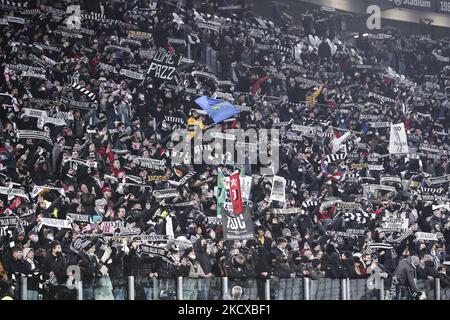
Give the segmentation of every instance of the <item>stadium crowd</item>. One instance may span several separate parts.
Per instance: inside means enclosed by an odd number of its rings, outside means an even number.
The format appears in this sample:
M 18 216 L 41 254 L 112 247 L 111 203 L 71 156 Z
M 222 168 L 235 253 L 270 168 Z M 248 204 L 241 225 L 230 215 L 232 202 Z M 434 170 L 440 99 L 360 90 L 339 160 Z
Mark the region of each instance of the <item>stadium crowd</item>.
M 210 0 L 200 1 L 102 1 L 103 9 L 82 4 L 81 29 L 66 27 L 66 7 L 78 1 L 29 1 L 27 8 L 11 2 L 14 9 L 2 7 L 2 13 L 16 17 L 2 20 L 0 36 L 1 135 L 0 154 L 0 244 L 2 296 L 19 297 L 18 284 L 21 274 L 28 276 L 28 299 L 70 299 L 75 293 L 66 284 L 75 279 L 69 266 L 80 267 L 84 299 L 124 299 L 127 275 L 135 276 L 137 286 L 146 290 L 151 279 L 228 277 L 234 279 L 257 278 L 259 298 L 263 298 L 265 278 L 367 278 L 374 272 L 386 272 L 389 286 L 393 277 L 402 285 L 409 285 L 414 297 L 420 294 L 411 279 L 441 279 L 441 286 L 450 286 L 447 258 L 450 239 L 448 161 L 450 116 L 447 90 L 450 86 L 449 39 L 434 39 L 424 36 L 402 34 L 399 30 L 387 27 L 371 34 L 347 32 L 348 15 L 321 9 L 297 15 L 274 2 L 272 22 L 254 15 L 247 1 Z M 279 164 L 273 174 L 286 179 L 286 202 L 271 201 L 272 176 L 260 175 L 261 164 L 233 164 L 223 159 L 215 164 L 172 164 L 172 130 L 186 127 L 195 139 L 193 128 L 215 127 L 225 134 L 233 129 L 280 129 Z M 237 169 L 252 179 L 248 205 L 254 232 L 252 239 L 225 240 L 216 197 L 218 169 L 227 177 Z M 184 57 L 177 69 L 179 84 L 171 85 L 146 73 L 153 55 L 160 48 Z M 202 95 L 226 100 L 242 108 L 240 113 L 216 125 L 194 101 Z M 410 153 L 392 155 L 389 150 L 390 123 L 404 123 Z M 158 198 L 156 190 L 177 189 L 177 196 Z M 163 251 L 150 254 L 143 249 L 145 244 Z M 293 124 L 313 129 L 293 130 Z M 66 222 L 56 226 L 53 219 Z

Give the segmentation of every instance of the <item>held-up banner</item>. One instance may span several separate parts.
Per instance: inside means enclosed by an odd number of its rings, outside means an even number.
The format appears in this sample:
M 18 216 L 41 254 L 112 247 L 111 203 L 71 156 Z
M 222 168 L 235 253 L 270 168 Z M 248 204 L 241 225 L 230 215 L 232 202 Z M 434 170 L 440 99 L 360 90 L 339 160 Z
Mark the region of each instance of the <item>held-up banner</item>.
M 162 190 L 155 190 L 153 193 L 156 199 L 162 199 L 167 198 L 176 197 L 180 195 L 177 189 L 164 189 Z
M 392 217 L 388 217 L 383 223 L 383 228 L 388 229 L 392 229 L 405 230 L 408 228 L 409 220 L 406 218 L 400 218 Z
M 159 79 L 164 81 L 171 82 L 175 84 L 178 83 L 178 76 L 176 72 L 176 69 L 179 65 L 181 61 L 181 56 L 179 56 L 174 53 L 170 53 L 163 48 L 159 48 L 155 54 L 147 72 L 147 74 L 154 79 Z
M 276 201 L 285 202 L 285 192 L 286 182 L 285 178 L 278 176 L 273 176 L 271 196 L 270 197 L 271 201 Z
M 72 229 L 71 221 L 63 219 L 45 218 L 41 218 L 41 221 L 42 225 L 51 226 L 49 227 L 65 228 Z
M 254 235 L 253 224 L 251 219 L 249 207 L 247 206 L 242 214 L 238 215 L 230 214 L 229 215 L 227 211 L 223 211 L 222 218 L 224 240 L 238 240 L 253 239 Z
M 450 174 L 447 175 L 438 177 L 430 178 L 428 178 L 425 180 L 428 186 L 440 184 L 446 183 L 450 181 Z
M 242 200 L 244 201 L 248 201 L 250 197 L 251 187 L 252 181 L 252 177 L 250 176 L 241 176 L 240 179 L 241 190 Z
M 0 194 L 3 194 L 9 196 L 7 197 L 13 196 L 17 197 L 21 197 L 29 201 L 28 195 L 27 194 L 24 190 L 15 188 L 4 187 L 0 187 Z
M 71 213 L 67 213 L 67 215 L 66 216 L 71 219 L 75 222 L 88 223 L 90 223 L 90 215 L 81 214 Z
M 291 207 L 293 208 L 277 208 L 272 210 L 272 213 L 275 214 L 304 214 L 306 211 L 301 208 L 295 207 Z
M 154 256 L 159 257 L 168 262 L 173 264 L 174 262 L 173 258 L 171 256 L 170 252 L 168 251 L 163 247 L 152 246 L 150 245 L 141 244 L 139 248 L 141 253 L 151 255 L 149 256 Z
M 416 232 L 416 234 L 415 235 L 417 240 L 421 240 L 436 241 L 438 240 L 437 235 L 433 233 L 420 232 Z
M 122 221 L 103 221 L 99 226 L 99 231 L 100 229 L 103 233 L 104 234 L 109 234 L 113 235 L 115 233 L 116 229 L 119 229 L 125 226 L 125 223 Z
M 233 209 L 233 213 L 237 215 L 242 213 L 243 209 L 240 181 L 240 176 L 239 171 L 237 171 L 230 175 L 230 193 L 231 201 Z
M 222 218 L 220 217 L 207 217 L 207 220 L 208 224 L 217 225 L 222 225 Z
M 390 132 L 389 153 L 392 154 L 405 154 L 409 153 L 409 151 L 404 123 L 401 123 L 397 124 L 393 124 L 392 123 Z
M 0 219 L 0 227 L 13 227 L 17 225 L 18 219 L 17 217 L 3 217 L 1 218 Z

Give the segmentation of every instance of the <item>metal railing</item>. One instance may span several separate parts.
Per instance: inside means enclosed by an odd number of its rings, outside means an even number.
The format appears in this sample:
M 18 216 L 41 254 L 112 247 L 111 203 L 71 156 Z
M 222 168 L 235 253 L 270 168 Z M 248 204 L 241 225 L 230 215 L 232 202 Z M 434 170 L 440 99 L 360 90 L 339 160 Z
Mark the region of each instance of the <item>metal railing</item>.
M 386 279 L 380 283 L 379 287 L 370 289 L 367 279 L 331 279 L 325 278 L 318 280 L 307 278 L 244 279 L 235 279 L 226 277 L 200 278 L 193 278 L 179 277 L 175 279 L 171 278 L 154 278 L 143 286 L 137 282 L 135 276 L 128 276 L 123 290 L 125 299 L 132 300 L 222 300 L 226 295 L 230 295 L 233 286 L 240 286 L 243 290 L 245 296 L 252 300 L 380 300 L 385 300 L 391 283 Z M 416 282 L 418 289 L 424 293 L 421 299 L 428 300 L 450 300 L 450 287 L 442 287 L 440 279 L 421 279 Z M 30 299 L 27 277 L 21 276 L 19 286 L 15 292 L 17 299 L 24 300 Z M 75 286 L 77 300 L 87 299 L 83 293 L 86 289 L 83 285 L 82 281 L 78 281 Z M 106 286 L 110 293 L 105 297 L 94 293 L 94 300 L 109 299 L 119 299 L 112 293 L 113 287 Z M 396 299 L 403 300 L 410 299 L 405 290 L 401 291 Z M 98 282 L 93 286 L 94 290 L 100 290 Z

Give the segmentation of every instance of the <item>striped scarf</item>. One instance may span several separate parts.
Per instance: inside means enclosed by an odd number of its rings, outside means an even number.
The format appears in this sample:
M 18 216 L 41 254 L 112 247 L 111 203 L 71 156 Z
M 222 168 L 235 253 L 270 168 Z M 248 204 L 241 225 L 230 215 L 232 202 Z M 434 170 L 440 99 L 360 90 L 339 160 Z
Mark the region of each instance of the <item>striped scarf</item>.
M 346 212 L 344 213 L 343 214 L 343 220 L 347 222 L 351 221 L 364 224 L 368 222 L 372 219 L 376 219 L 376 215 L 374 214 L 370 214 L 362 212 L 358 212 L 354 213 L 350 212 Z
M 305 159 L 303 159 L 298 168 L 298 172 L 305 172 L 312 171 L 313 168 L 312 165 L 309 160 Z
M 328 128 L 323 134 L 324 138 L 333 138 L 334 136 L 334 132 L 332 128 Z
M 319 203 L 318 201 L 314 200 L 306 200 L 302 202 L 302 207 L 306 209 L 312 208 L 313 207 L 317 207 Z
M 414 234 L 414 231 L 410 229 L 409 229 L 406 231 L 400 236 L 396 239 L 391 242 L 395 243 L 401 243 L 401 242 L 409 237 Z
M 323 161 L 326 164 L 324 165 L 328 165 L 331 162 L 343 161 L 344 160 L 347 158 L 347 154 L 345 153 L 338 153 L 336 154 L 326 155 Z
M 281 51 L 290 54 L 294 57 L 295 53 L 295 50 L 293 46 L 288 47 L 281 45 L 277 45 L 279 44 L 275 45 L 274 44 L 274 49 L 278 51 Z
M 393 249 L 393 246 L 389 244 L 385 243 L 371 243 L 369 244 L 368 244 L 365 250 L 366 255 L 367 254 L 370 254 L 374 252 L 378 249 L 388 250 Z
M 357 172 L 349 172 L 348 174 L 347 172 L 346 181 L 348 182 L 357 183 L 361 181 L 361 178 L 359 173 Z
M 75 77 L 69 77 L 68 80 L 68 86 L 80 92 L 84 95 L 88 97 L 91 101 L 95 101 L 95 94 L 79 84 L 79 80 Z
M 81 19 L 84 20 L 100 22 L 105 23 L 119 24 L 123 23 L 122 21 L 114 19 L 110 19 L 106 18 L 104 14 L 93 12 L 91 12 L 87 14 L 81 14 Z
M 42 14 L 40 9 L 25 9 L 27 10 L 23 10 L 19 13 L 26 15 L 35 15 L 37 14 L 44 15 Z
M 440 187 L 441 188 L 435 188 L 423 187 L 419 187 L 417 190 L 417 194 L 428 194 L 437 195 L 441 195 L 445 192 L 444 188 Z
M 33 130 L 18 130 L 17 133 L 17 138 L 20 139 L 37 139 L 44 140 L 50 144 L 53 144 L 53 140 L 51 138 L 49 134 L 43 131 Z
M 370 91 L 368 97 L 373 97 L 383 103 L 383 104 L 387 102 L 391 103 L 395 103 L 395 100 L 391 98 L 384 96 L 371 92 Z
M 12 6 L 21 9 L 27 8 L 28 6 L 28 2 L 23 3 L 19 2 L 12 1 L 6 0 L 0 0 L 0 4 L 7 6 Z

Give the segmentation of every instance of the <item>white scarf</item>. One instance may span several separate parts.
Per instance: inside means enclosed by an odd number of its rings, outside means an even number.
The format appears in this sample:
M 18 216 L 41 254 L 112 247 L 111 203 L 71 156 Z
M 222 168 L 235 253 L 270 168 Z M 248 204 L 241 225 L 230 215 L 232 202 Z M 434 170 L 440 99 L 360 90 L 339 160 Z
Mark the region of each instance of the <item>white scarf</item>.
M 34 261 L 34 260 L 27 258 L 26 261 L 30 263 L 31 269 L 31 270 L 35 270 L 36 268 Z

